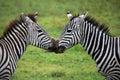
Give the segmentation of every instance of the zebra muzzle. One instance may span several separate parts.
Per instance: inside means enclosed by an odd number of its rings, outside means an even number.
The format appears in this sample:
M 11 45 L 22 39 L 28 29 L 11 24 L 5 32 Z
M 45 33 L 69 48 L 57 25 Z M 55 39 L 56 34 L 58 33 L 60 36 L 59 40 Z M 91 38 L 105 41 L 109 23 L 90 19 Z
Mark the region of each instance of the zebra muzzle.
M 56 49 L 55 50 L 54 52 L 57 54 L 61 53 L 65 53 L 64 52 L 66 48 L 63 46 L 59 46 L 59 40 L 56 40 L 55 43 L 55 45 L 54 45 Z
M 63 53 L 64 53 L 64 52 L 66 48 L 63 46 L 58 46 L 55 51 L 56 54 Z
M 57 49 L 58 44 L 56 40 L 55 42 L 55 39 L 52 38 L 51 40 L 52 46 L 48 48 L 48 51 L 53 52 L 55 52 Z
M 53 47 L 49 47 L 48 50 L 48 51 L 53 52 L 57 53 L 55 54 L 63 53 L 64 53 L 64 52 L 66 48 L 63 46 L 59 46 L 59 40 L 56 40 L 52 38 L 51 40 L 52 46 Z
M 52 46 L 53 47 L 49 47 L 48 50 L 48 51 L 53 52 L 55 52 L 57 54 L 64 53 L 64 52 L 66 48 L 63 46 L 59 46 L 59 40 L 56 40 L 52 38 L 51 40 Z

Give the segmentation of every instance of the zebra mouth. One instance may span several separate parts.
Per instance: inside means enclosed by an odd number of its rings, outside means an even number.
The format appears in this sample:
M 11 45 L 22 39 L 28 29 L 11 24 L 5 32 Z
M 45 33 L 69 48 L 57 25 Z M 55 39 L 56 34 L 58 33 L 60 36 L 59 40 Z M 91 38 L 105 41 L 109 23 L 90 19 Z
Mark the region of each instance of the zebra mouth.
M 54 47 L 49 47 L 48 50 L 50 52 L 55 52 L 56 54 L 63 53 L 64 53 L 64 52 L 66 48 L 63 46 L 56 47 L 52 46 Z
M 50 52 L 54 52 L 58 49 L 57 48 L 53 46 L 54 47 L 49 47 L 48 50 Z
M 48 48 L 48 51 L 51 52 L 55 52 L 56 54 L 63 53 L 64 53 L 64 52 L 66 48 L 67 47 L 62 46 L 58 46 L 59 42 L 57 39 L 56 42 L 53 38 L 51 39 L 52 45 L 52 46 Z
M 56 50 L 55 49 L 55 53 L 59 54 L 60 53 L 64 53 L 64 52 L 66 48 L 63 46 L 58 46 Z
M 55 52 L 57 49 L 58 43 L 59 42 L 55 41 L 56 40 L 52 38 L 51 40 L 52 46 L 48 48 L 48 51 L 51 52 Z

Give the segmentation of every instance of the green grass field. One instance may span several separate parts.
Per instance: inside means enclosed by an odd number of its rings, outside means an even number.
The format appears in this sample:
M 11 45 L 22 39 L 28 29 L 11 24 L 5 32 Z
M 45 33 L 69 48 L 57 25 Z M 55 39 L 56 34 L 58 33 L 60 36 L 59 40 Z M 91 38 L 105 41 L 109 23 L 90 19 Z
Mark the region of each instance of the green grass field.
M 93 16 L 96 20 L 109 26 L 111 35 L 114 36 L 120 36 L 120 9 L 119 11 L 120 5 L 119 6 L 120 1 L 118 0 L 50 0 L 4 0 L 0 0 L 0 34 L 1 36 L 5 28 L 5 26 L 7 26 L 11 20 L 17 18 L 20 13 L 22 12 L 27 13 L 31 13 L 38 12 L 39 15 L 38 20 L 38 24 L 42 26 L 50 35 L 56 39 L 59 37 L 64 26 L 67 24 L 68 20 L 66 16 L 66 11 L 70 10 L 73 14 L 78 14 L 78 13 L 82 14 L 83 12 L 88 11 L 89 15 Z M 10 79 L 11 80 L 102 80 L 105 78 L 98 73 L 96 67 L 95 63 L 89 55 L 84 50 L 81 45 L 77 45 L 72 48 L 68 50 L 63 54 L 59 54 L 51 53 L 39 48 L 37 48 L 33 46 L 29 46 L 24 54 L 18 62 L 16 71 Z

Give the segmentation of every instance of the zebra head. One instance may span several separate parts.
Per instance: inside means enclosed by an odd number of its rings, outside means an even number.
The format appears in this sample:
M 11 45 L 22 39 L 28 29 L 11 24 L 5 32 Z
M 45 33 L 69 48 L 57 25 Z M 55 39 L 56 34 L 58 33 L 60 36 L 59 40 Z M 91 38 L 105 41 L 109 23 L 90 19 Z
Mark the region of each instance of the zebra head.
M 81 32 L 82 28 L 82 25 L 84 24 L 82 24 L 84 20 L 84 19 L 87 15 L 87 13 L 85 13 L 79 16 L 80 15 L 76 16 L 73 16 L 68 10 L 67 15 L 67 16 L 69 19 L 70 20 L 63 30 L 62 33 L 59 38 L 56 42 L 57 44 L 58 42 L 58 46 L 56 51 L 54 52 L 59 53 L 63 53 L 66 49 L 70 48 L 75 45 L 79 43 L 80 43 L 80 42 L 82 38 L 81 39 L 82 35 L 82 30 Z
M 26 15 L 22 13 L 21 16 L 21 21 L 22 19 L 25 24 L 26 22 L 26 24 L 28 28 L 27 27 L 28 31 L 28 35 L 27 39 L 28 37 L 27 41 L 28 39 L 28 44 L 30 44 L 36 46 L 40 48 L 42 48 L 46 50 L 53 51 L 52 49 L 54 49 L 53 46 L 53 45 L 55 41 L 54 39 L 50 37 L 46 31 L 40 26 L 36 23 L 36 20 L 37 14 L 30 14 Z

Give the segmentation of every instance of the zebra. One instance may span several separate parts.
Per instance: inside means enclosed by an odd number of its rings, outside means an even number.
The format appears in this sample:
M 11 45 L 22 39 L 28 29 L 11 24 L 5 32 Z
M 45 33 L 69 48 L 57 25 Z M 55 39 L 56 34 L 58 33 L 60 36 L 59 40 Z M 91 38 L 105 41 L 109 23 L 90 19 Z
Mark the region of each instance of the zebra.
M 70 12 L 67 12 L 67 16 L 70 20 L 66 26 L 64 28 L 60 36 L 56 42 L 56 45 L 53 45 L 57 47 L 58 48 L 54 51 L 57 53 L 63 53 L 65 50 L 70 48 L 79 43 L 80 43 L 92 58 L 96 63 L 98 71 L 99 72 L 103 75 L 104 75 L 106 80 L 120 80 L 120 37 L 113 37 L 110 35 L 108 27 L 102 24 L 100 24 L 93 18 L 85 13 L 81 15 L 77 15 L 73 16 Z
M 24 15 L 26 14 L 21 14 L 19 18 L 20 19 L 16 19 L 12 21 L 11 22 L 5 30 L 3 35 L 0 39 L 0 80 L 9 80 L 9 79 L 15 71 L 17 62 L 21 57 L 25 51 L 27 46 L 30 45 L 32 45 L 43 49 L 48 50 L 52 47 L 53 43 L 54 41 L 55 43 L 55 40 L 49 36 L 47 32 L 40 26 L 36 23 L 36 20 L 37 14 L 32 14 Z

